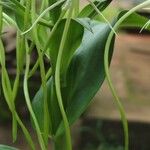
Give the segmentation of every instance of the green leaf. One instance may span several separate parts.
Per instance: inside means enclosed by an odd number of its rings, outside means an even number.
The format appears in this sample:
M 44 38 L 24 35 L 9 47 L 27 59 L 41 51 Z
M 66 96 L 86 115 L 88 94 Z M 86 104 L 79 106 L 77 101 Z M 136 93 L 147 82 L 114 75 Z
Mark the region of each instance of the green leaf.
M 134 27 L 141 29 L 145 24 L 145 23 L 149 21 L 149 18 L 147 18 L 143 16 L 136 13 L 133 13 L 133 14 L 129 16 L 126 20 L 124 20 L 120 27 L 123 28 L 136 28 Z M 127 12 L 128 11 L 124 11 L 120 13 L 119 18 Z M 145 30 L 149 30 L 150 32 L 150 26 Z
M 18 149 L 8 146 L 4 145 L 0 145 L 0 150 L 18 150 Z
M 84 20 L 81 18 L 82 19 L 78 18 L 76 19 L 75 20 L 79 23 L 86 29 L 93 33 L 92 29 L 90 25 L 90 19 L 88 18 L 84 18 Z
M 39 44 L 41 45 L 41 50 L 45 51 L 44 50 L 45 45 L 47 41 L 48 40 L 44 40 L 49 38 L 48 34 L 50 33 L 46 30 L 48 29 L 46 28 L 42 25 L 38 25 L 37 29 L 38 31 L 37 35 L 38 33 L 38 38 L 40 42 Z M 44 37 L 44 38 L 43 39 L 43 37 Z M 32 40 L 32 39 L 31 38 L 31 40 Z
M 66 84 L 64 85 L 62 84 L 64 80 L 64 76 L 61 76 L 61 90 L 64 104 L 67 115 L 70 125 L 78 119 L 88 106 L 91 101 L 101 86 L 105 78 L 104 63 L 104 51 L 107 38 L 111 30 L 108 25 L 100 22 L 94 21 L 90 21 L 89 25 L 93 32 L 93 33 L 86 28 L 84 34 L 80 47 L 74 53 L 69 66 L 67 69 Z M 61 116 L 59 110 L 55 93 L 55 82 L 52 77 L 47 83 L 49 94 L 48 98 L 49 104 L 50 112 L 52 123 L 53 133 L 56 137 L 62 133 L 64 129 Z M 33 107 L 40 124 L 42 124 L 43 116 L 43 93 L 41 88 L 35 97 L 33 101 Z M 149 20 L 137 14 L 133 14 L 123 22 L 122 27 L 128 24 L 128 26 L 141 27 Z M 113 51 L 114 40 L 113 39 L 109 53 L 109 63 L 110 63 Z M 53 56 L 53 64 L 57 58 L 57 52 Z M 141 25 L 136 24 L 141 21 L 139 20 L 143 20 Z M 71 46 L 74 42 L 69 42 Z M 59 37 L 57 42 L 59 46 Z M 56 33 L 56 37 L 61 34 L 57 34 Z M 57 33 L 60 33 L 61 31 L 57 31 Z M 60 30 L 63 28 L 58 28 Z M 54 40 L 52 43 L 53 44 Z
M 24 13 L 25 9 L 24 6 L 22 6 L 19 2 L 15 0 L 11 1 L 7 0 L 3 0 L 2 3 L 2 4 L 6 10 L 6 15 L 8 12 L 7 10 L 11 10 L 12 12 L 11 16 L 10 14 L 8 14 L 14 21 L 15 19 L 15 21 L 17 24 L 20 30 L 23 30 L 24 26 Z
M 95 17 L 97 13 L 96 12 L 90 4 L 89 4 L 83 8 L 78 17 L 84 18 L 85 17 L 94 18 Z M 95 0 L 94 3 L 100 11 L 102 11 L 110 4 L 112 0 Z
M 66 111 L 69 122 L 71 124 L 78 119 L 88 106 L 91 101 L 101 86 L 105 78 L 104 63 L 104 51 L 107 38 L 111 30 L 110 30 L 109 26 L 103 23 L 98 22 L 94 21 L 91 21 L 91 26 L 93 33 L 90 32 L 86 30 L 83 39 L 82 43 L 80 47 L 76 52 L 70 65 L 67 76 L 67 87 L 64 92 L 65 93 L 61 93 L 65 96 L 62 98 L 67 100 L 67 102 Z M 113 51 L 114 40 L 113 39 L 110 51 L 110 57 L 109 61 L 110 63 L 111 59 Z M 61 124 L 59 130 L 58 128 L 57 135 L 58 135 L 62 132 L 61 130 L 63 129 L 63 125 Z
M 92 29 L 94 33 L 92 33 L 88 30 L 85 29 L 84 37 L 83 38 L 82 43 L 78 49 L 76 51 L 70 65 L 68 70 L 67 68 L 67 79 L 66 86 L 62 85 L 62 89 L 63 103 L 64 103 L 67 114 L 70 124 L 74 122 L 84 111 L 87 107 L 89 103 L 92 99 L 98 90 L 104 80 L 105 76 L 104 72 L 103 59 L 104 48 L 107 37 L 110 31 L 110 28 L 105 24 L 97 22 L 92 22 L 91 20 L 90 24 Z M 43 106 L 42 101 L 43 101 L 42 97 L 43 93 L 41 89 L 40 90 L 35 97 L 33 103 L 33 107 L 39 121 L 40 122 L 42 122 Z M 52 102 L 49 108 L 53 109 L 53 111 L 59 110 L 56 97 L 52 97 L 51 101 L 55 102 L 55 107 Z M 58 127 L 61 121 L 61 117 L 59 111 L 56 115 L 54 112 L 51 114 L 55 114 L 55 117 L 59 116 L 57 122 L 57 126 L 55 128 L 55 132 Z M 48 82 L 48 91 L 50 91 L 51 91 L 49 88 L 55 86 L 50 84 L 52 84 L 52 79 Z M 110 54 L 111 56 L 113 47 L 113 45 Z M 51 94 L 50 92 L 49 92 L 49 98 Z M 69 45 L 71 45 L 75 42 L 70 42 L 73 43 Z M 61 79 L 64 80 L 63 76 Z M 75 29 L 77 28 L 72 28 Z

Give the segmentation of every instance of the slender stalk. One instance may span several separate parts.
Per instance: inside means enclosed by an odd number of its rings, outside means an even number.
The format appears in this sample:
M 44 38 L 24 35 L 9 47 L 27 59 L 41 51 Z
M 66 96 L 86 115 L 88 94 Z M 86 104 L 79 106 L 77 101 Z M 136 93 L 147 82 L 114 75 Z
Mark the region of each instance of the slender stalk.
M 22 122 L 15 109 L 15 107 L 11 101 L 10 102 L 11 95 L 12 94 L 7 92 L 8 90 L 7 86 L 6 88 L 5 79 L 5 73 L 4 75 L 2 71 L 2 85 L 4 93 L 5 98 L 11 112 L 14 117 L 13 117 L 16 121 L 17 119 L 17 121 L 21 128 L 26 138 L 26 139 L 30 146 L 32 150 L 35 150 L 35 147 L 33 143 L 32 139 L 28 131 Z
M 48 142 L 49 128 L 49 113 L 48 104 L 47 93 L 47 89 L 46 82 L 47 82 L 45 70 L 43 58 L 42 54 L 39 48 L 37 46 L 37 49 L 39 57 L 40 72 L 41 74 L 42 85 L 44 96 L 44 109 L 43 107 L 44 113 L 44 138 L 47 146 Z
M 2 72 L 6 75 L 4 80 L 7 82 L 4 82 L 8 85 L 6 86 L 9 87 L 9 91 L 8 91 L 11 95 L 12 92 L 9 78 L 5 67 L 5 59 L 3 58 L 2 67 Z M 12 112 L 12 130 L 13 142 L 15 142 L 17 138 L 17 122 Z M 0 7 L 0 33 L 2 33 L 3 23 L 3 9 L 1 5 Z M 1 46 L 1 51 L 3 51 L 3 55 L 2 53 L 3 56 L 6 54 L 4 54 L 4 50 L 3 46 L 2 41 L 0 41 L 1 45 L 0 48 Z M 12 105 L 10 104 L 9 104 L 10 106 L 9 105 L 10 109 Z M 13 99 L 12 102 L 13 104 Z
M 2 85 L 5 98 L 11 112 L 13 117 L 13 119 L 17 120 L 22 129 L 25 136 L 32 150 L 35 150 L 35 148 L 31 137 L 28 131 L 17 114 L 15 108 L 14 102 L 12 100 L 12 92 L 10 88 L 10 85 L 8 85 L 8 79 L 9 81 L 7 72 L 4 65 L 3 67 L 2 65 Z
M 104 20 L 109 26 L 112 31 L 117 35 L 115 31 L 110 23 L 106 18 L 100 11 L 96 6 L 91 0 L 87 0 L 97 13 L 99 16 L 100 18 L 101 16 Z
M 12 94 L 12 100 L 15 106 L 15 100 L 18 92 L 20 80 L 20 76 L 23 69 L 24 61 L 23 62 L 24 52 L 24 39 L 22 36 L 21 38 L 18 31 L 17 34 L 17 40 L 16 55 L 17 67 L 16 76 L 13 87 Z M 12 126 L 14 135 L 17 136 L 17 122 L 13 117 L 13 124 Z M 15 138 L 14 141 L 16 140 Z
M 48 103 L 47 92 L 47 88 L 46 81 L 47 83 L 46 76 L 44 62 L 42 53 L 40 48 L 38 36 L 37 31 L 37 27 L 36 27 L 34 28 L 33 29 L 33 35 L 37 49 L 38 54 L 39 58 L 40 71 L 42 83 L 43 95 L 43 100 L 44 106 L 43 104 L 44 116 L 44 123 L 43 121 L 44 127 L 43 136 L 46 148 L 48 145 L 49 132 L 50 120 L 49 112 Z M 32 3 L 32 11 L 31 18 L 32 16 L 32 21 L 34 21 L 35 17 L 35 0 L 33 0 Z
M 34 111 L 33 111 L 31 102 L 28 89 L 28 77 L 30 62 L 30 55 L 28 53 L 29 47 L 28 49 L 27 43 L 26 41 L 26 67 L 24 79 L 24 85 L 23 83 L 25 97 L 28 109 L 34 122 L 34 123 L 36 130 L 40 146 L 42 150 L 46 150 L 46 148 L 41 132 L 39 127 L 38 122 L 34 113 Z
M 106 76 L 107 81 L 109 85 L 110 89 L 111 90 L 115 100 L 116 100 L 116 103 L 120 112 L 123 124 L 125 137 L 125 150 L 128 150 L 129 148 L 129 140 L 128 129 L 128 125 L 124 109 L 117 94 L 116 90 L 113 85 L 110 75 L 109 68 L 108 60 L 109 56 L 109 51 L 112 39 L 113 39 L 114 33 L 112 30 L 111 33 L 110 33 L 106 44 L 104 57 L 104 61 Z M 123 21 L 133 13 L 138 10 L 149 5 L 150 5 L 150 0 L 148 0 L 144 2 L 128 11 L 127 13 L 120 18 L 114 26 L 115 27 L 113 27 L 115 31 L 117 30 Z
M 24 134 L 26 139 L 30 146 L 32 150 L 36 150 L 32 139 L 29 132 L 25 126 L 16 112 L 14 112 L 16 119 L 22 130 Z
M 24 43 L 25 39 L 24 35 L 23 37 L 20 36 L 20 32 L 18 30 L 17 35 L 17 42 L 16 46 L 17 44 L 16 50 L 17 66 L 16 78 L 15 78 L 12 94 L 12 100 L 14 103 L 17 95 L 17 94 L 19 86 L 20 79 L 20 75 L 22 71 L 24 63 L 25 62 L 21 59 L 24 57 Z M 29 18 L 30 8 L 30 1 L 26 1 L 26 6 L 24 18 L 24 31 L 27 27 Z M 13 139 L 14 142 L 16 140 L 17 132 L 17 122 L 13 116 L 13 126 L 12 124 L 14 138 Z M 23 1 L 22 2 L 23 4 Z
M 60 69 L 62 56 L 66 40 L 71 20 L 71 17 L 73 13 L 73 6 L 71 3 L 71 6 L 69 10 L 65 26 L 61 41 L 60 46 L 58 53 L 56 65 L 55 76 L 55 85 L 57 98 L 60 109 L 64 124 L 65 129 L 66 141 L 66 145 L 67 145 L 66 149 L 68 150 L 72 150 L 71 140 L 70 129 L 69 123 L 67 118 L 66 113 L 64 108 L 63 103 L 61 92 L 60 79 Z
M 46 80 L 48 80 L 52 74 L 52 69 L 50 68 L 46 74 Z
M 12 114 L 14 120 L 18 120 L 17 121 L 21 127 L 21 129 L 22 129 L 25 136 L 32 150 L 35 150 L 35 148 L 31 137 L 28 131 L 17 114 L 14 103 L 12 100 L 13 98 L 11 86 L 10 81 L 5 65 L 5 56 L 4 49 L 1 39 L 0 40 L 0 61 L 2 68 L 2 85 L 4 96 L 8 105 L 9 108 Z M 15 139 L 16 134 L 16 130 L 15 130 L 16 128 L 13 128 L 13 138 Z M 15 127 L 15 123 L 14 126 Z

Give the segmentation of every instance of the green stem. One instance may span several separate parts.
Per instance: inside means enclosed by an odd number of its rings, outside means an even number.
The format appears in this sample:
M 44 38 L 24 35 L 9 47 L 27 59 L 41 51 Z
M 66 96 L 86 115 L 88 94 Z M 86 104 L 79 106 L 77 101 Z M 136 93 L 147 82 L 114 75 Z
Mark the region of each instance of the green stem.
M 9 108 L 12 114 L 14 120 L 14 117 L 18 122 L 21 127 L 26 138 L 28 142 L 31 147 L 31 149 L 35 150 L 34 145 L 32 141 L 32 139 L 29 133 L 21 121 L 22 120 L 18 117 L 16 117 L 17 113 L 15 109 L 15 106 L 12 100 L 13 99 L 12 95 L 12 91 L 10 82 L 9 78 L 5 65 L 5 56 L 4 49 L 1 39 L 0 40 L 0 50 L 1 48 L 0 55 L 0 61 L 2 68 L 2 85 L 4 96 L 8 105 Z M 14 131 L 12 132 L 15 132 L 13 136 L 14 136 L 13 138 L 15 139 L 15 136 L 16 132 L 14 127 L 13 129 Z
M 34 28 L 39 21 L 45 14 L 53 9 L 65 1 L 66 0 L 59 0 L 59 1 L 50 6 L 41 13 L 35 21 L 33 21 L 33 23 L 31 27 L 29 29 L 22 33 L 22 35 L 27 33 Z M 36 13 L 35 11 L 34 13 Z M 32 12 L 32 14 L 33 14 L 33 13 Z
M 18 70 L 17 72 L 14 84 L 12 94 L 13 92 L 13 103 L 15 101 L 17 94 L 19 86 L 20 76 L 20 72 Z
M 56 65 L 55 76 L 55 85 L 57 98 L 60 109 L 64 124 L 65 129 L 66 141 L 66 145 L 67 145 L 66 149 L 68 150 L 72 150 L 71 137 L 70 132 L 70 128 L 68 120 L 66 114 L 63 104 L 62 96 L 61 94 L 60 77 L 60 70 L 61 62 L 63 51 L 65 44 L 67 36 L 67 35 L 69 28 L 71 20 L 71 18 L 73 11 L 73 5 L 72 5 L 68 13 L 68 14 L 64 30 L 62 37 L 61 44 L 60 42 L 60 47 L 58 53 Z
M 47 146 L 48 142 L 49 128 L 49 115 L 48 102 L 47 93 L 47 89 L 46 82 L 47 82 L 45 70 L 43 58 L 42 54 L 39 48 L 37 46 L 37 49 L 39 57 L 40 73 L 41 75 L 42 85 L 44 96 L 44 109 L 43 107 L 44 113 L 44 136 L 46 144 Z
M 8 92 L 10 93 L 10 96 L 12 92 L 11 87 L 10 81 L 8 76 L 7 71 L 5 67 L 5 58 L 2 59 L 4 59 L 2 63 L 2 69 L 3 67 L 2 71 L 6 76 L 5 77 L 5 81 L 7 82 L 5 82 L 8 88 Z M 17 138 L 17 122 L 12 112 L 12 119 L 13 117 L 12 122 L 12 130 L 13 142 L 15 142 Z M 1 17 L 0 22 L 0 35 L 2 33 L 3 23 L 3 9 L 1 5 L 0 8 L 0 19 Z M 4 50 L 3 46 L 2 41 L 0 41 L 1 45 L 0 43 L 1 47 L 0 45 L 1 49 L 2 52 L 3 50 L 3 57 L 5 54 L 4 55 Z M 12 106 L 13 105 L 9 104 L 10 106 L 9 105 L 10 109 Z M 12 102 L 13 104 L 13 99 Z
M 9 91 L 8 90 L 8 86 L 7 88 L 5 76 L 4 70 L 2 67 L 2 74 L 1 79 L 2 77 L 1 81 L 2 79 L 1 83 L 2 81 L 2 85 L 4 96 L 5 98 L 9 108 L 12 113 L 12 104 L 9 98 L 10 96 L 11 98 L 11 95 Z
M 31 101 L 29 96 L 28 87 L 28 77 L 30 62 L 30 55 L 28 53 L 28 47 L 27 45 L 26 47 L 26 67 L 24 79 L 24 85 L 23 83 L 25 97 L 28 109 L 30 113 L 34 123 L 36 130 L 39 142 L 40 145 L 42 150 L 46 150 L 46 147 L 41 133 L 38 122 L 35 115 L 33 110 L 32 107 Z M 27 43 L 26 41 L 26 46 L 27 44 Z
M 14 83 L 12 94 L 12 100 L 14 104 L 15 102 L 15 101 L 17 94 L 19 86 L 20 76 L 20 74 L 23 68 L 24 62 L 22 59 L 24 56 L 24 43 L 25 39 L 23 35 L 23 37 L 20 37 L 20 33 L 18 31 L 17 34 L 17 47 L 16 49 L 17 53 L 16 51 L 17 64 L 17 68 L 16 77 Z M 28 1 L 30 0 L 26 1 L 26 6 L 24 18 L 24 31 L 27 27 L 29 18 L 30 8 L 30 1 Z M 15 117 L 13 117 L 13 122 L 12 126 L 13 130 L 13 141 L 16 141 L 17 135 L 17 119 L 16 121 Z
M 13 119 L 17 120 L 17 121 L 21 128 L 30 146 L 32 150 L 35 150 L 35 146 L 34 145 L 31 137 L 28 131 L 22 122 L 17 113 L 15 109 L 15 107 L 12 102 L 12 100 L 11 102 L 12 96 L 10 92 L 8 92 L 8 87 L 6 85 L 6 80 L 5 78 L 6 76 L 4 72 L 6 71 L 2 71 L 2 85 L 5 98 L 11 112 L 13 116 Z
M 52 68 L 50 68 L 46 74 L 46 80 L 48 80 L 52 74 Z
M 106 78 L 108 82 L 110 89 L 111 90 L 115 100 L 116 100 L 116 103 L 120 112 L 123 124 L 125 137 L 125 150 L 128 150 L 129 148 L 129 140 L 128 129 L 128 125 L 124 109 L 120 101 L 115 88 L 114 87 L 110 76 L 109 67 L 108 59 L 109 57 L 109 51 L 111 43 L 112 40 L 114 35 L 114 31 L 110 31 L 112 32 L 110 33 L 106 44 L 104 57 L 104 61 L 106 76 Z M 150 4 L 150 0 L 148 0 L 144 2 L 137 6 L 133 8 L 120 18 L 114 26 L 114 30 L 116 31 L 124 20 L 128 17 L 133 13 L 138 10 L 149 5 Z
M 29 132 L 25 126 L 16 112 L 14 112 L 15 114 L 16 119 L 22 130 L 24 134 L 26 139 L 30 146 L 32 150 L 36 150 L 33 142 Z
M 111 24 L 107 19 L 100 11 L 97 7 L 91 0 L 87 0 L 93 8 L 97 13 L 100 18 L 102 17 L 104 20 L 109 26 L 112 31 L 117 35 Z
M 17 114 L 15 107 L 14 100 L 16 96 L 17 91 L 19 83 L 19 78 L 20 72 L 18 70 L 20 70 L 21 67 L 20 66 L 18 63 L 19 61 L 17 61 L 17 76 L 15 80 L 14 87 L 12 91 L 11 86 L 9 78 L 5 65 L 5 57 L 3 45 L 1 39 L 0 41 L 0 46 L 2 58 L 1 62 L 2 68 L 2 85 L 5 98 L 11 112 L 13 117 L 13 137 L 14 141 L 16 139 L 17 131 L 17 121 L 21 127 L 26 138 L 28 142 L 31 147 L 32 150 L 35 150 L 35 148 L 31 137 L 28 131 Z M 19 60 L 20 60 L 20 55 L 17 55 L 18 59 Z M 20 47 L 19 45 L 18 49 Z
M 41 53 L 39 42 L 40 44 L 38 37 L 37 31 L 37 27 L 33 28 L 33 36 L 35 41 L 36 47 L 37 45 L 37 50 L 39 58 L 40 71 L 42 83 L 43 95 L 43 97 L 44 101 L 43 99 L 44 105 L 43 104 L 44 116 L 44 123 L 43 121 L 44 127 L 43 136 L 45 143 L 45 147 L 49 146 L 48 145 L 49 134 L 50 120 L 49 111 L 48 104 L 47 89 L 46 81 L 47 83 L 46 76 L 44 62 L 42 52 Z M 33 14 L 30 14 L 33 16 L 31 16 L 32 18 L 32 22 L 35 18 L 35 0 L 33 0 L 32 3 L 32 10 Z

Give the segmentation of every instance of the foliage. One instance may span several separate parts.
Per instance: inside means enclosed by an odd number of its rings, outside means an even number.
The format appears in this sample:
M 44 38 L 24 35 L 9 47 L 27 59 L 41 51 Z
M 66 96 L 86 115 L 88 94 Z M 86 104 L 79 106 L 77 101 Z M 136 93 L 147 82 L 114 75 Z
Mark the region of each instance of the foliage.
M 0 53 L 1 75 L 1 81 L 4 95 L 9 108 L 12 114 L 12 131 L 13 141 L 16 141 L 17 137 L 17 125 L 20 126 L 32 150 L 36 148 L 35 147 L 31 136 L 28 130 L 23 123 L 16 110 L 15 100 L 19 90 L 20 76 L 24 73 L 24 82 L 23 80 L 24 94 L 28 110 L 31 116 L 33 126 L 36 132 L 41 149 L 44 150 L 48 149 L 48 144 L 49 138 L 54 141 L 56 150 L 71 150 L 72 148 L 70 132 L 70 127 L 81 115 L 85 110 L 98 90 L 101 86 L 106 76 L 108 82 L 116 103 L 120 112 L 123 123 L 125 138 L 125 150 L 128 150 L 128 128 L 124 110 L 116 94 L 116 92 L 112 84 L 108 69 L 111 61 L 116 32 L 119 27 L 125 26 L 129 26 L 141 28 L 148 20 L 148 19 L 136 14 L 135 11 L 149 5 L 150 1 L 148 0 L 132 9 L 129 11 L 122 13 L 110 24 L 101 12 L 111 3 L 111 0 L 98 0 L 92 1 L 88 0 L 89 4 L 81 10 L 79 0 L 42 0 L 40 9 L 36 9 L 36 0 L 0 0 L 0 34 L 3 35 L 3 25 L 5 24 L 10 25 L 15 27 L 17 31 L 16 42 L 16 77 L 14 83 L 11 84 L 6 65 L 4 45 L 0 38 Z M 38 67 L 40 68 L 41 82 L 41 87 L 37 92 L 32 102 L 29 92 L 28 85 L 28 81 L 35 73 Z M 34 67 L 30 69 L 31 54 L 33 53 L 35 47 L 38 54 L 38 58 Z M 45 55 L 48 58 L 50 66 L 47 72 L 44 63 L 44 59 Z M 59 142 L 62 136 L 65 137 L 65 141 L 62 146 Z M 96 21 L 97 16 L 102 17 L 105 22 Z M 7 11 L 7 10 L 12 11 L 11 17 Z

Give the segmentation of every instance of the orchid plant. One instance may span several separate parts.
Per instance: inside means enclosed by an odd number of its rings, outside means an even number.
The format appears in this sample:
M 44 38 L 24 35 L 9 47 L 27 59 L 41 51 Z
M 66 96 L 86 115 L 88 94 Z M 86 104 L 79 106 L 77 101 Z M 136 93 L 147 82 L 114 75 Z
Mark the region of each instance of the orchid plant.
M 120 113 L 123 125 L 125 140 L 124 150 L 128 150 L 129 145 L 128 126 L 124 110 L 112 82 L 109 70 L 114 48 L 115 36 L 118 36 L 116 32 L 124 27 L 135 27 L 143 30 L 145 27 L 149 31 L 149 19 L 142 16 L 136 13 L 137 11 L 150 5 L 150 0 L 148 0 L 142 3 L 128 11 L 121 11 L 116 18 L 112 18 L 112 22 L 108 21 L 101 11 L 105 10 L 112 0 L 87 0 L 87 5 L 81 9 L 80 0 L 42 0 L 40 3 L 40 7 L 37 8 L 37 0 L 0 0 L 0 54 L 1 76 L 1 83 L 4 96 L 12 115 L 12 134 L 13 142 L 17 141 L 17 127 L 20 126 L 31 150 L 35 150 L 35 144 L 28 130 L 16 110 L 16 97 L 18 92 L 22 74 L 24 75 L 23 88 L 27 107 L 31 117 L 31 123 L 37 135 L 37 137 L 41 150 L 49 150 L 48 144 L 50 140 L 54 143 L 53 149 L 58 150 L 72 150 L 70 127 L 81 115 L 85 110 L 101 86 L 106 77 L 106 79 L 114 97 L 114 101 Z M 14 82 L 10 82 L 10 77 L 6 66 L 5 49 L 2 39 L 3 34 L 8 34 L 3 31 L 5 25 L 13 26 L 16 30 L 16 76 Z M 29 80 L 36 72 L 40 67 L 41 85 L 33 100 L 30 97 L 29 85 L 28 84 Z M 33 68 L 30 67 L 31 57 L 32 54 L 36 49 L 38 57 Z M 6 150 L 15 150 L 16 148 L 3 145 L 0 145 L 0 149 Z M 47 57 L 49 64 L 49 68 L 47 71 L 44 62 L 44 58 Z M 103 21 L 96 20 L 97 17 L 101 17 Z M 8 10 L 12 11 L 11 16 L 8 12 Z

